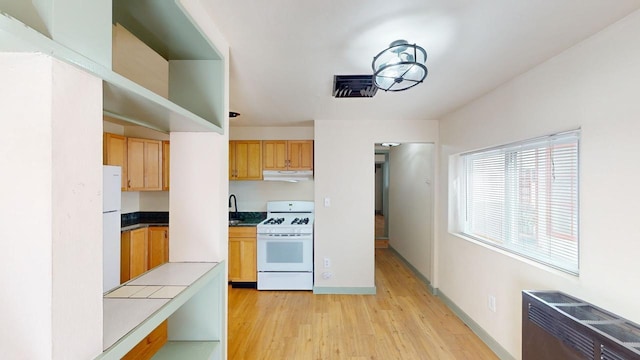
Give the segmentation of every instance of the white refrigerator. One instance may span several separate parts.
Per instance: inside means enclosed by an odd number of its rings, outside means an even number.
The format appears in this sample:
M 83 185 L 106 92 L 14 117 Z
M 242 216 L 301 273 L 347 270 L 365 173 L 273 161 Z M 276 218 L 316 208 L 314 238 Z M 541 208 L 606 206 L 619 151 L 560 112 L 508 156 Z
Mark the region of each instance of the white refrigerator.
M 103 292 L 106 292 L 120 285 L 120 256 L 121 204 L 121 167 L 117 166 L 104 166 L 103 171 L 103 274 Z

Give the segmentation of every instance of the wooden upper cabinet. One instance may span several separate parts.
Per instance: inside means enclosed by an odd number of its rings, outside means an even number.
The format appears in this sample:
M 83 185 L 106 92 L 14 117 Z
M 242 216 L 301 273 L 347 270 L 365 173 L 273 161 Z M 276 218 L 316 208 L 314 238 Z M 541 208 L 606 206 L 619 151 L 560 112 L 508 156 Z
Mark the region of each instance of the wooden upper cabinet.
M 287 147 L 288 149 L 288 158 L 289 162 L 288 166 L 289 170 L 313 170 L 313 140 L 296 140 L 294 141 L 290 140 Z
M 127 186 L 128 190 L 133 191 L 162 190 L 163 185 L 162 180 L 162 141 L 145 139 L 131 138 L 127 138 L 127 162 L 128 168 L 127 175 L 128 179 Z
M 267 141 L 263 141 L 263 168 L 266 170 L 286 170 L 288 157 L 287 156 L 287 141 L 281 140 L 269 140 Z
M 104 165 L 110 165 L 121 166 L 122 170 L 122 191 L 138 191 L 169 190 L 170 182 L 170 152 L 169 141 L 162 141 L 149 139 L 133 138 L 128 138 L 124 136 L 110 133 L 104 133 L 103 148 L 103 161 Z
M 121 190 L 127 190 L 127 139 L 123 136 L 110 133 L 104 133 L 103 140 L 103 165 L 109 165 L 120 166 L 122 169 L 122 175 L 121 177 L 122 181 Z
M 166 191 L 170 190 L 170 145 L 169 141 L 163 141 L 162 144 L 162 189 Z
M 229 142 L 229 180 L 262 180 L 262 142 L 258 140 L 235 140 Z
M 266 170 L 313 170 L 313 140 L 265 140 L 263 143 L 263 168 Z

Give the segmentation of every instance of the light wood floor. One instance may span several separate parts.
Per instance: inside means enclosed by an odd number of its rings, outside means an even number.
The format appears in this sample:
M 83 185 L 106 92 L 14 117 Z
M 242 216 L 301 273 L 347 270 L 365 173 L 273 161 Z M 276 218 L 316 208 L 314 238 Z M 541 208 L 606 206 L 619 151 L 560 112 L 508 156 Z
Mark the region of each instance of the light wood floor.
M 388 249 L 376 249 L 376 295 L 314 295 L 310 292 L 278 291 L 258 291 L 254 289 L 229 289 L 229 359 L 316 359 L 320 360 L 345 359 L 458 359 L 497 359 L 490 349 L 437 298 L 431 295 L 425 285 Z
M 376 238 L 380 238 L 385 237 L 385 220 L 383 215 L 376 214 L 375 217 L 375 236 Z

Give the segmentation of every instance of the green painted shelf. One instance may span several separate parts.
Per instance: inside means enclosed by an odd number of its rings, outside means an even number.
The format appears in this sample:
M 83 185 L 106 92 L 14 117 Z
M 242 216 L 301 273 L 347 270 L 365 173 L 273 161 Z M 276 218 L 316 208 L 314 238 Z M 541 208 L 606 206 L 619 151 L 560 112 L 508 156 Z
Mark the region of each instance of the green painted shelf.
M 0 52 L 40 52 L 47 55 L 80 68 L 103 80 L 103 104 L 105 114 L 118 119 L 164 132 L 182 131 L 187 132 L 212 132 L 223 133 L 222 127 L 218 125 L 223 113 L 222 109 L 215 109 L 215 116 L 203 117 L 159 95 L 114 72 L 110 69 L 57 42 L 26 25 L 17 19 L 6 13 L 0 13 Z
M 170 341 L 165 344 L 162 349 L 155 354 L 152 358 L 152 360 L 172 360 L 179 359 L 204 360 L 215 359 L 217 355 L 216 354 L 220 345 L 220 342 L 204 341 Z

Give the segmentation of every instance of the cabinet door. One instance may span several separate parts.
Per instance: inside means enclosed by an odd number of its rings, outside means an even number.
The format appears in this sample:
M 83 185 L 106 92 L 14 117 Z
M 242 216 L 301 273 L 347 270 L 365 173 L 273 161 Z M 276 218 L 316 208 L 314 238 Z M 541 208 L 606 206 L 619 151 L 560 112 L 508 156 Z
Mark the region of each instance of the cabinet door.
M 162 141 L 152 140 L 144 140 L 144 190 L 162 190 Z
M 141 228 L 135 230 L 123 232 L 121 235 L 121 282 L 125 282 L 143 273 L 148 269 L 147 252 L 147 228 Z
M 164 191 L 168 191 L 170 187 L 170 145 L 169 141 L 163 141 L 162 144 L 162 188 Z
M 229 272 L 229 280 L 233 282 L 253 282 L 257 281 L 256 227 L 229 227 L 229 252 L 228 256 Z
M 131 138 L 127 138 L 128 189 L 131 191 L 162 190 L 162 141 L 154 140 Z
M 148 244 L 148 268 L 151 269 L 157 266 L 168 262 L 169 256 L 169 248 L 168 227 L 157 227 L 153 226 L 148 228 L 149 241 Z
M 288 140 L 288 146 L 289 170 L 313 170 L 313 140 Z
M 228 273 L 229 281 L 240 281 L 241 277 L 241 245 L 242 238 L 229 238 L 228 253 Z
M 168 320 L 165 320 L 145 338 L 141 341 L 120 360 L 141 360 L 152 359 L 154 354 L 167 342 L 168 336 Z
M 256 238 L 229 238 L 229 280 L 233 282 L 257 282 L 257 263 L 256 242 Z
M 235 173 L 236 166 L 235 161 L 236 157 L 235 152 L 236 147 L 235 145 L 235 141 L 229 141 L 229 180 L 235 180 L 237 176 L 236 171 Z
M 262 146 L 261 141 L 258 140 L 254 141 L 235 141 L 235 170 L 236 180 L 258 180 L 262 179 Z
M 263 141 L 263 168 L 266 170 L 287 170 L 287 142 L 282 140 L 270 141 Z
M 104 133 L 103 144 L 103 165 L 109 165 L 120 166 L 122 169 L 122 178 L 121 176 L 122 184 L 121 188 L 124 192 L 127 188 L 127 140 L 124 136 L 108 133 Z
M 127 176 L 128 179 L 127 184 L 127 189 L 133 191 L 145 190 L 144 174 L 145 154 L 145 143 L 144 139 L 128 138 L 127 141 L 127 163 L 128 167 Z
M 257 245 L 255 237 L 252 239 L 246 238 L 242 240 L 241 251 L 241 261 L 240 274 L 242 281 L 249 282 L 257 282 Z

